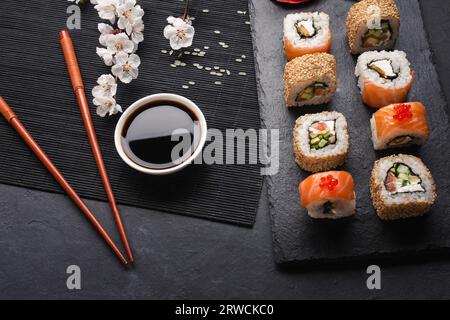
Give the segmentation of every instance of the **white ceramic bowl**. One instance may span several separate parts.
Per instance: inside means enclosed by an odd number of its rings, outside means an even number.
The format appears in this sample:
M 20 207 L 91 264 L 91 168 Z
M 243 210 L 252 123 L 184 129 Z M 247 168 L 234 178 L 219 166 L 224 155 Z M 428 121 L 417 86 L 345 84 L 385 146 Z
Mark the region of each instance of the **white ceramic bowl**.
M 159 93 L 161 94 L 156 94 L 145 97 L 135 102 L 129 107 L 125 111 L 120 118 L 116 126 L 114 140 L 115 138 L 115 146 L 118 153 L 125 163 L 134 169 L 147 174 L 156 175 L 162 175 L 174 173 L 184 168 L 194 161 L 194 159 L 200 155 L 206 142 L 207 134 L 207 124 L 204 115 L 198 106 L 190 100 L 182 96 L 168 93 Z M 158 100 L 169 101 L 182 104 L 191 110 L 198 120 L 201 136 L 197 147 L 191 156 L 181 163 L 170 168 L 162 169 L 153 169 L 142 166 L 134 162 L 126 155 L 121 142 L 121 134 L 129 116 L 133 114 L 134 111 L 142 106 Z

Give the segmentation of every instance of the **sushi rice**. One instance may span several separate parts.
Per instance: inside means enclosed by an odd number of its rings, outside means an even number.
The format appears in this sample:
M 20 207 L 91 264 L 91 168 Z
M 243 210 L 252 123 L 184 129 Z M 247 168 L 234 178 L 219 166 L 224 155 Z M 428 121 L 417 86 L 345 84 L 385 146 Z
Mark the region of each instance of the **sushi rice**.
M 294 151 L 296 163 L 303 169 L 310 172 L 315 172 L 329 170 L 343 164 L 347 158 L 349 146 L 349 139 L 348 135 L 347 122 L 344 116 L 338 112 L 328 112 L 324 112 L 315 114 L 307 114 L 300 117 L 296 120 L 296 124 L 294 130 Z M 309 133 L 309 129 L 313 124 L 326 121 L 334 121 L 334 126 L 335 142 L 329 144 L 319 149 L 312 148 Z
M 392 220 L 420 216 L 426 213 L 433 207 L 436 197 L 436 189 L 434 180 L 430 172 L 421 159 L 411 155 L 400 154 L 382 158 L 375 162 L 370 181 L 371 196 L 374 206 L 379 217 L 384 220 Z M 405 190 L 401 192 L 395 192 L 387 190 L 386 179 L 390 171 L 396 164 L 406 165 L 409 170 L 408 176 L 412 175 L 419 178 L 421 188 L 411 188 L 411 191 Z
M 297 47 L 306 46 L 316 46 L 326 41 L 328 37 L 329 31 L 329 17 L 326 13 L 320 12 L 315 12 L 311 13 L 307 12 L 300 12 L 302 13 L 289 14 L 285 17 L 284 22 L 284 34 L 287 39 Z M 310 20 L 311 18 L 313 21 L 313 25 L 316 31 L 316 33 L 313 37 L 307 38 L 300 37 L 296 25 L 299 21 Z
M 355 70 L 355 74 L 358 79 L 358 84 L 365 104 L 371 107 L 378 108 L 391 104 L 404 102 L 411 87 L 414 77 L 414 72 L 411 67 L 405 52 L 396 50 L 391 52 L 385 51 L 371 51 L 363 53 L 359 56 Z

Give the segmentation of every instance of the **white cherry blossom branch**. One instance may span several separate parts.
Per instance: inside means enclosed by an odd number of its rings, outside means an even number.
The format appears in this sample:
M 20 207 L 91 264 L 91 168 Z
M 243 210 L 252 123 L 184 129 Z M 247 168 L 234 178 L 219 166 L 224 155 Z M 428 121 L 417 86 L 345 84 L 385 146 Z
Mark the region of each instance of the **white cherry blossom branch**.
M 136 2 L 136 0 L 89 0 L 97 11 L 100 18 L 108 21 L 110 23 L 98 23 L 98 29 L 100 33 L 99 42 L 101 46 L 96 49 L 97 55 L 102 59 L 106 66 L 111 66 L 111 74 L 105 74 L 100 76 L 97 81 L 97 85 L 92 89 L 93 102 L 97 107 L 97 114 L 102 117 L 116 114 L 123 111 L 121 107 L 116 100 L 118 81 L 127 84 L 138 77 L 141 61 L 139 57 L 136 53 L 138 46 L 144 39 L 143 33 L 144 29 L 144 24 L 142 18 L 144 14 L 144 10 Z M 84 0 L 67 0 L 71 2 L 82 3 Z

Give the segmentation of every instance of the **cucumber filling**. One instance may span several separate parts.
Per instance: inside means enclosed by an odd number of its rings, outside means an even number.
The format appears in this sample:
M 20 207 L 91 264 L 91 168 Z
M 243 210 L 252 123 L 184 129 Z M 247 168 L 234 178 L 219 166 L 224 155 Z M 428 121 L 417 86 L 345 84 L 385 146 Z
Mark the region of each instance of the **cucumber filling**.
M 386 177 L 384 184 L 385 184 L 386 190 L 392 194 L 403 193 L 424 192 L 425 190 L 422 185 L 422 181 L 419 176 L 414 173 L 408 165 L 401 163 L 396 163 L 388 170 Z
M 312 98 L 326 95 L 328 92 L 328 85 L 324 83 L 320 82 L 315 82 L 309 86 L 304 89 L 297 97 L 297 101 L 304 101 L 311 100 Z
M 297 21 L 296 25 L 295 26 L 300 37 L 301 38 L 310 38 L 315 36 L 317 32 L 316 27 L 315 29 L 314 23 L 312 19 L 308 19 L 306 20 Z
M 308 128 L 309 140 L 309 144 L 311 149 L 317 150 L 336 143 L 335 120 L 331 120 L 327 121 L 321 121 L 315 122 Z
M 364 48 L 377 47 L 382 46 L 386 44 L 391 40 L 392 36 L 392 30 L 389 21 L 382 19 L 380 28 L 368 29 L 364 35 L 362 39 L 362 45 Z

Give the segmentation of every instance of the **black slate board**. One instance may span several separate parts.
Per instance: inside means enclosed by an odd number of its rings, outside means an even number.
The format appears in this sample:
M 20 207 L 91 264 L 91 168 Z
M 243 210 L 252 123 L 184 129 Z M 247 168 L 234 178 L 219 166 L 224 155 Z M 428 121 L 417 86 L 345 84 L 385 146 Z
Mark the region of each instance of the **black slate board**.
M 384 222 L 378 219 L 372 207 L 368 185 L 370 173 L 375 159 L 394 152 L 375 152 L 371 146 L 369 121 L 372 111 L 362 104 L 354 73 L 355 59 L 349 53 L 345 31 L 345 17 L 353 1 L 333 0 L 318 0 L 304 6 L 298 6 L 296 10 L 313 11 L 324 11 L 330 15 L 333 38 L 332 54 L 337 58 L 338 92 L 329 106 L 287 110 L 284 106 L 282 95 L 283 91 L 282 75 L 285 62 L 282 44 L 282 20 L 287 13 L 295 11 L 295 7 L 281 6 L 270 1 L 250 0 L 256 54 L 257 76 L 262 121 L 265 127 L 280 129 L 280 172 L 268 179 L 273 238 L 274 259 L 277 263 L 298 264 L 339 261 L 382 256 L 402 256 L 406 254 L 421 253 L 433 249 L 450 248 L 449 181 L 447 177 L 449 169 L 449 125 L 445 102 L 442 96 L 437 74 L 431 60 L 431 55 L 423 25 L 419 3 L 415 0 L 397 0 L 402 18 L 401 35 L 396 48 L 406 51 L 417 76 L 409 97 L 411 101 L 420 100 L 428 107 L 428 116 L 431 128 L 431 137 L 423 147 L 401 150 L 421 157 L 433 173 L 438 189 L 437 205 L 429 216 L 406 221 Z M 344 113 L 348 121 L 351 141 L 349 160 L 342 168 L 352 173 L 355 179 L 357 198 L 357 213 L 355 217 L 339 221 L 319 221 L 310 219 L 300 206 L 297 192 L 298 183 L 308 175 L 295 165 L 292 150 L 292 131 L 296 118 L 304 113 L 336 110 Z
M 246 0 L 213 1 L 201 0 L 193 1 L 190 14 L 195 17 L 196 36 L 192 49 L 210 46 L 205 57 L 185 56 L 186 67 L 170 68 L 176 57 L 161 53 L 161 49 L 169 49 L 168 40 L 163 38 L 162 32 L 169 15 L 182 15 L 185 3 L 178 1 L 154 0 L 140 0 L 144 9 L 145 39 L 138 52 L 142 61 L 139 78 L 130 84 L 119 86 L 118 102 L 125 108 L 141 97 L 158 92 L 171 92 L 184 95 L 196 102 L 203 111 L 210 128 L 256 128 L 260 126 L 251 38 L 248 14 L 240 14 L 236 11 L 249 11 Z M 0 93 L 14 109 L 22 121 L 81 196 L 96 199 L 106 199 L 85 132 L 80 114 L 69 80 L 58 39 L 58 32 L 66 26 L 66 10 L 70 3 L 64 0 L 52 1 L 2 0 L 0 4 Z M 262 180 L 258 166 L 234 165 L 192 166 L 178 174 L 164 177 L 146 176 L 132 170 L 121 161 L 114 147 L 113 134 L 118 117 L 103 119 L 93 115 L 95 125 L 115 194 L 119 203 L 250 226 L 254 223 Z M 60 193 L 59 187 L 6 123 L 0 124 L 0 182 Z M 92 4 L 82 7 L 82 28 L 72 33 L 89 100 L 93 100 L 90 93 L 99 75 L 110 71 L 95 54 L 98 38 L 97 23 L 102 22 Z M 200 63 L 205 66 L 218 66 L 231 70 L 231 76 L 219 78 L 194 67 L 192 63 Z M 189 81 L 195 81 L 196 85 L 187 90 L 181 87 Z M 242 63 L 235 62 L 242 54 L 247 56 Z M 224 50 L 219 43 L 225 41 L 230 47 Z M 213 85 L 216 80 L 222 81 L 223 85 Z M 222 30 L 221 35 L 215 34 L 213 30 Z M 248 76 L 237 75 L 244 71 Z M 202 9 L 210 9 L 207 14 Z

